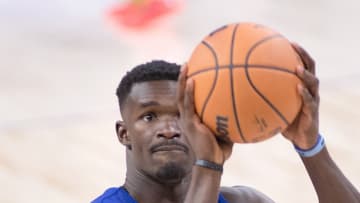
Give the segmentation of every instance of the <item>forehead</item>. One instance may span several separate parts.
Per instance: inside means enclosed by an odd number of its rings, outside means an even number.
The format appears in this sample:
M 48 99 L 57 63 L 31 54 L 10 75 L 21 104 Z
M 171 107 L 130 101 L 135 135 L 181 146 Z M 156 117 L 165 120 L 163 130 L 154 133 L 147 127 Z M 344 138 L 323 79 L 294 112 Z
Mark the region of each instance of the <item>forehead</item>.
M 154 102 L 156 102 L 160 104 L 161 105 L 173 105 L 176 101 L 176 95 L 177 81 L 165 80 L 161 80 L 163 81 L 151 81 L 138 83 L 134 84 L 132 88 L 128 97 L 128 101 L 129 103 L 138 105 L 143 104 Z

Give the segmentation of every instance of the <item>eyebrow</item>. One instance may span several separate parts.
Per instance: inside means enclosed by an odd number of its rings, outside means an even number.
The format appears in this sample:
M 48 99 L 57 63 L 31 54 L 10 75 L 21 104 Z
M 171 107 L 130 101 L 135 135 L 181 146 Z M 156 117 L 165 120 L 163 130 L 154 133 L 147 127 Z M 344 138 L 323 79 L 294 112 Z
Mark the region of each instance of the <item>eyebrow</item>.
M 161 104 L 155 101 L 147 101 L 145 102 L 140 102 L 140 106 L 144 108 L 146 107 L 153 106 L 158 106 Z

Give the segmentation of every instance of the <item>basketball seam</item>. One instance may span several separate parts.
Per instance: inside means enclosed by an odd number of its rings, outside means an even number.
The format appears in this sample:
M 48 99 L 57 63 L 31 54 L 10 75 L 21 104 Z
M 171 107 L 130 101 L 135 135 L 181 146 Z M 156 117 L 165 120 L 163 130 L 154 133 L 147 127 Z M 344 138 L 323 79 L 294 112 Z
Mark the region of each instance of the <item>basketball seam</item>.
M 246 77 L 249 83 L 255 92 L 271 107 L 285 123 L 287 125 L 289 125 L 289 123 L 285 117 L 275 106 L 275 105 L 270 102 L 256 87 L 252 80 L 251 80 L 249 72 L 247 65 L 250 57 L 254 50 L 258 47 L 263 43 L 273 39 L 275 38 L 282 37 L 280 34 L 275 34 L 277 35 L 272 35 L 265 38 L 257 42 L 251 47 L 247 53 L 245 60 L 245 69 Z
M 293 71 L 288 70 L 284 68 L 276 66 L 272 66 L 253 64 L 247 64 L 248 68 L 254 69 L 270 69 L 276 71 L 278 71 L 291 74 L 295 76 L 296 76 L 296 73 Z M 199 74 L 205 73 L 216 69 L 218 67 L 209 67 L 211 68 L 207 68 L 197 71 L 196 71 L 192 73 L 188 76 L 189 78 L 194 77 Z M 239 64 L 237 65 L 233 65 L 233 69 L 241 68 L 245 68 L 245 64 Z M 223 69 L 227 69 L 228 67 L 228 65 L 221 65 L 223 66 L 218 66 L 219 71 L 220 70 Z
M 216 68 L 215 69 L 215 77 L 213 81 L 212 86 L 208 95 L 201 110 L 200 117 L 201 121 L 203 121 L 203 115 L 210 98 L 215 88 L 217 82 L 218 76 L 218 71 L 219 67 L 217 55 L 215 51 L 212 46 L 205 41 L 202 41 L 202 45 L 203 44 L 210 50 L 213 55 L 215 59 Z
M 235 38 L 236 34 L 239 24 L 236 24 L 236 25 L 233 31 L 232 36 L 231 44 L 230 49 L 230 65 L 229 63 L 230 75 L 231 93 L 232 102 L 235 119 L 238 131 L 242 140 L 246 143 L 247 142 L 242 132 L 239 120 L 237 113 L 237 110 L 235 100 L 233 83 L 233 58 L 234 50 Z

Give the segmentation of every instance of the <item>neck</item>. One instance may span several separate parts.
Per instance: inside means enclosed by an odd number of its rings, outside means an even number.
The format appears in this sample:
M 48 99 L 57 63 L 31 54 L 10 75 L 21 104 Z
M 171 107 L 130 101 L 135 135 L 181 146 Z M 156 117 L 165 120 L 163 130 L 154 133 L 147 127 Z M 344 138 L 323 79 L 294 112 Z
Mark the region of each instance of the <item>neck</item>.
M 128 150 L 126 150 L 126 166 L 127 170 L 126 175 L 126 179 L 124 185 L 126 189 L 135 200 L 139 203 L 183 203 L 189 187 L 190 187 L 191 175 L 191 167 L 180 180 L 174 181 L 161 182 L 161 181 L 138 169 L 133 161 L 132 153 Z
M 124 186 L 133 198 L 139 203 L 147 202 L 148 203 L 172 203 L 183 202 L 185 198 L 187 192 L 188 186 L 189 188 L 191 178 L 191 174 L 187 174 L 182 180 L 174 183 L 167 183 L 159 182 L 139 171 L 135 169 L 131 170 L 127 170 L 125 183 Z

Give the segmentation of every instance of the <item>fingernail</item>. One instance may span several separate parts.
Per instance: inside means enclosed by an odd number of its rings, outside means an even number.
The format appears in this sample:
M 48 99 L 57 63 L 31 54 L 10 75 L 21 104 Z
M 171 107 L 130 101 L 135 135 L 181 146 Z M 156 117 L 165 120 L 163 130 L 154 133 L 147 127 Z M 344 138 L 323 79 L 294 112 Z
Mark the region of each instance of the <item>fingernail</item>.
M 193 85 L 194 82 L 192 78 L 189 78 L 187 82 L 188 82 L 189 85 Z
M 181 67 L 180 71 L 183 71 L 185 68 L 187 64 L 188 63 L 184 63 Z
M 297 87 L 300 93 L 301 91 L 302 93 L 303 87 L 301 84 L 297 84 Z
M 300 65 L 297 66 L 297 70 L 299 73 L 303 73 L 304 71 L 304 67 Z

